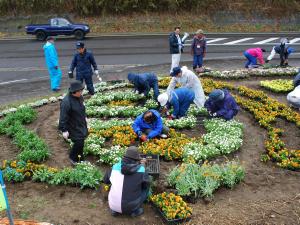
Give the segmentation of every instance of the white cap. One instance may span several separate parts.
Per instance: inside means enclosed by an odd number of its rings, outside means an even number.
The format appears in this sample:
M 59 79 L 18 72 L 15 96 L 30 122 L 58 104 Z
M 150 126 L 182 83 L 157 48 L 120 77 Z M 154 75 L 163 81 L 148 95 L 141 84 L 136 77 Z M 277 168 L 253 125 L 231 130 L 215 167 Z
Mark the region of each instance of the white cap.
M 159 95 L 158 98 L 158 102 L 159 102 L 161 106 L 165 106 L 167 104 L 168 98 L 168 94 L 167 93 L 163 93 Z

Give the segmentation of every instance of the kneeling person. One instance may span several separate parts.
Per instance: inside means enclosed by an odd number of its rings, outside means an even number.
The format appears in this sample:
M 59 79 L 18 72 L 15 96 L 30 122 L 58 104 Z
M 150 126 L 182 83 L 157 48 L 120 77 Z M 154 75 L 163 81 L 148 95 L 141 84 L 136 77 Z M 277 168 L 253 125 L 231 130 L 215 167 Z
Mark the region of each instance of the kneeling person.
M 136 146 L 130 146 L 127 150 L 125 155 L 122 160 L 122 161 L 114 165 L 111 170 L 107 172 L 104 178 L 104 183 L 111 184 L 111 186 L 108 197 L 109 205 L 111 212 L 113 216 L 117 216 L 119 214 L 125 214 L 130 215 L 133 217 L 143 214 L 142 204 L 146 200 L 149 193 L 150 182 L 148 173 L 145 170 L 145 160 L 141 160 L 138 150 Z
M 134 131 L 142 141 L 146 141 L 149 139 L 155 138 L 155 137 L 159 136 L 163 138 L 166 138 L 169 131 L 169 129 L 165 126 L 164 126 L 160 115 L 158 111 L 154 110 L 149 110 L 144 113 L 136 118 L 132 126 L 132 127 Z
M 191 89 L 183 87 L 185 88 L 178 88 L 168 93 L 164 93 L 159 95 L 158 98 L 158 102 L 160 103 L 161 107 L 165 107 L 167 110 L 173 107 L 173 112 L 169 119 L 177 119 L 186 116 L 188 110 L 190 106 L 193 102 L 195 97 L 195 94 Z
M 209 98 L 206 101 L 204 106 L 208 111 L 211 115 L 222 118 L 226 120 L 231 120 L 238 113 L 239 107 L 236 102 L 234 98 L 231 95 L 228 90 L 224 90 L 216 89 L 209 94 Z

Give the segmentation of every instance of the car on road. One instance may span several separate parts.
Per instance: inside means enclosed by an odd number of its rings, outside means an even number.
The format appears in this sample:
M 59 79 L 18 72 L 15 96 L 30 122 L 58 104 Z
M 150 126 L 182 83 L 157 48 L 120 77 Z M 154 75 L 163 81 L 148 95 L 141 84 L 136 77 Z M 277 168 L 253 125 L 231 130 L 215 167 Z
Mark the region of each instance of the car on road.
M 47 36 L 68 35 L 74 35 L 76 39 L 80 40 L 84 39 L 85 35 L 90 32 L 90 27 L 86 24 L 75 24 L 68 21 L 67 19 L 63 18 L 51 18 L 48 24 L 30 24 L 26 26 L 25 27 L 26 32 L 27 34 L 31 34 L 36 36 L 37 40 L 44 41 L 47 37 Z

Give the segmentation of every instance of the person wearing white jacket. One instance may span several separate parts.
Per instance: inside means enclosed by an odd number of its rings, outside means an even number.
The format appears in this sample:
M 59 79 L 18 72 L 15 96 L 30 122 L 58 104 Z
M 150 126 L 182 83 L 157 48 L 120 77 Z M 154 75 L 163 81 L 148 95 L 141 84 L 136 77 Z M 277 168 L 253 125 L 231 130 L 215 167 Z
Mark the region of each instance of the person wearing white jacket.
M 287 100 L 290 105 L 294 107 L 299 109 L 300 111 L 300 70 L 299 68 L 299 72 L 298 74 L 294 79 L 293 83 L 295 88 L 294 89 L 294 90 L 287 95 Z
M 169 93 L 173 90 L 175 89 L 177 83 L 178 83 L 182 86 L 180 87 L 185 87 L 190 89 L 194 91 L 195 95 L 194 103 L 200 108 L 205 106 L 204 105 L 205 101 L 205 97 L 203 89 L 200 81 L 193 71 L 189 70 L 186 66 L 181 67 L 183 68 L 177 67 L 173 68 L 172 73 L 170 74 L 172 77 L 171 81 L 167 89 L 167 93 Z

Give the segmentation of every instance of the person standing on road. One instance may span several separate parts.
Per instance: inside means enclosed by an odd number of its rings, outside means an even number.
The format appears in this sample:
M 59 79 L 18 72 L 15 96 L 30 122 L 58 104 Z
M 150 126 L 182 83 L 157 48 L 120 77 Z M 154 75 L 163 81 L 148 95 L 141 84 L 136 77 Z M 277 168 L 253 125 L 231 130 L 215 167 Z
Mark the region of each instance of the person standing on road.
M 87 127 L 85 107 L 83 101 L 82 92 L 84 88 L 80 81 L 74 81 L 70 84 L 69 93 L 63 99 L 60 106 L 59 131 L 62 131 L 63 137 L 66 139 L 72 139 L 73 145 L 69 157 L 72 164 L 74 165 L 79 162 L 83 160 L 83 156 L 84 140 L 88 135 L 88 131 Z
M 60 86 L 62 74 L 60 67 L 59 68 L 58 56 L 54 43 L 54 38 L 49 36 L 48 38 L 47 36 L 47 41 L 44 45 L 43 47 L 46 63 L 50 77 L 50 86 L 52 91 L 56 91 L 55 92 L 60 90 Z
M 204 106 L 205 99 L 205 95 L 200 81 L 193 71 L 189 70 L 186 66 L 181 67 L 183 68 L 177 67 L 173 68 L 173 70 L 171 74 L 170 74 L 172 78 L 170 83 L 167 89 L 167 93 L 169 93 L 175 89 L 177 83 L 178 83 L 182 86 L 180 87 L 185 87 L 191 89 L 195 94 L 194 103 L 200 108 Z
M 102 80 L 99 76 L 99 72 L 93 54 L 89 51 L 87 51 L 85 47 L 83 42 L 78 42 L 76 43 L 77 51 L 78 51 L 74 56 L 71 66 L 70 65 L 69 77 L 73 78 L 73 72 L 76 67 L 76 80 L 83 82 L 84 80 L 85 82 L 90 95 L 94 95 L 95 92 L 94 89 L 92 76 L 93 74 L 92 66 L 93 68 L 95 73 L 100 81 Z
M 183 88 L 178 88 L 168 93 L 163 93 L 158 96 L 158 102 L 160 103 L 161 107 L 166 107 L 162 110 L 165 112 L 169 112 L 167 111 L 172 107 L 173 107 L 173 111 L 171 115 L 167 118 L 171 120 L 174 119 L 178 119 L 182 117 L 186 116 L 187 112 L 195 97 L 194 91 L 188 88 L 182 87 Z
M 134 90 L 139 94 L 141 94 L 147 97 L 149 94 L 151 88 L 153 88 L 154 96 L 153 96 L 156 101 L 159 94 L 158 80 L 156 75 L 153 73 L 146 73 L 140 74 L 128 73 L 128 81 L 134 85 Z
M 266 61 L 266 63 L 267 63 L 272 60 L 276 53 L 280 55 L 280 66 L 288 66 L 288 58 L 291 53 L 294 52 L 294 49 L 289 46 L 289 40 L 286 38 L 282 38 L 280 41 L 280 45 L 277 45 L 273 47 L 271 52 Z
M 191 46 L 191 54 L 193 57 L 193 67 L 194 71 L 197 71 L 201 69 L 203 64 L 203 58 L 205 57 L 206 53 L 206 38 L 205 38 L 203 30 L 199 29 L 200 30 L 197 30 L 196 34 L 193 39 Z
M 169 39 L 170 53 L 172 56 L 172 62 L 170 72 L 171 73 L 173 68 L 176 67 L 178 67 L 180 62 L 181 54 L 183 51 L 184 43 L 184 39 L 181 39 L 180 34 L 180 27 L 175 27 L 173 32 L 169 35 Z
M 245 68 L 254 68 L 258 66 L 257 61 L 258 60 L 261 66 L 262 65 L 265 63 L 263 57 L 263 52 L 266 52 L 266 50 L 261 48 L 252 48 L 247 50 L 244 53 L 244 55 L 247 59 L 248 60 L 245 65 Z
M 224 89 L 225 90 L 215 89 L 209 94 L 209 98 L 205 101 L 205 106 L 210 115 L 214 117 L 218 117 L 222 118 L 226 120 L 231 120 L 238 113 L 239 107 L 236 102 L 234 98 L 231 95 L 228 90 Z

